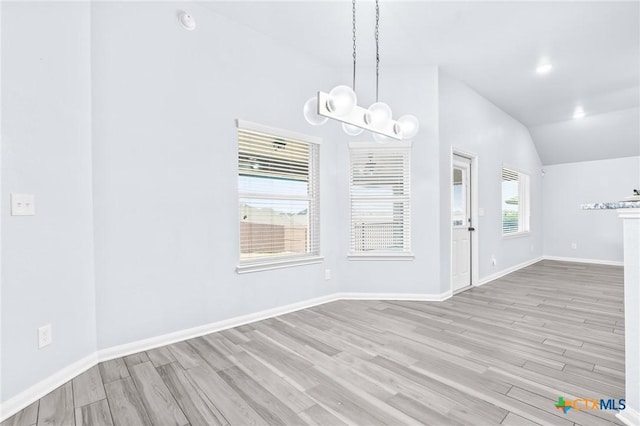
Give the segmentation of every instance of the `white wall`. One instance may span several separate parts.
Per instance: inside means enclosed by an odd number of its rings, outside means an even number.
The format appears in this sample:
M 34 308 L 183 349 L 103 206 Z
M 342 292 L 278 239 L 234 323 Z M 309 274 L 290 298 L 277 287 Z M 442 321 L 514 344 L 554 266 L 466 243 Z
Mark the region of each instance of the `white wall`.
M 105 2 L 92 4 L 92 53 L 95 228 L 98 349 L 106 348 L 337 292 L 338 280 L 324 281 L 324 269 L 333 265 L 332 224 L 340 213 L 334 207 L 335 141 L 326 138 L 321 148 L 322 167 L 321 174 L 322 253 L 327 260 L 322 264 L 239 275 L 234 271 L 238 261 L 237 170 L 237 149 L 236 118 L 323 137 L 331 134 L 330 129 L 308 126 L 302 115 L 303 103 L 321 87 L 336 85 L 334 72 L 300 53 L 288 50 L 267 38 L 208 10 L 205 5 L 188 4 L 198 26 L 195 31 L 186 31 L 178 26 L 175 13 L 185 5 L 166 3 L 122 3 Z
M 91 102 L 89 5 L 85 3 L 62 3 L 2 2 L 2 11 L 2 231 L 2 296 L 1 316 L 2 338 L 2 399 L 6 400 L 21 391 L 95 351 L 95 322 L 91 180 Z M 8 215 L 10 192 L 35 194 L 36 215 L 19 217 Z M 37 347 L 37 328 L 49 323 L 53 326 L 53 343 L 40 351 Z
M 2 297 L 3 290 L 2 279 L 2 222 L 1 217 L 3 213 L 0 209 L 0 403 L 6 399 L 3 396 L 3 370 L 2 366 L 3 358 L 2 341 L 3 343 L 2 334 L 2 316 L 1 312 L 3 300 Z M 3 141 L 2 113 L 3 109 L 1 104 L 2 96 L 2 50 L 2 7 L 0 4 L 0 166 L 2 163 L 2 139 Z M 2 174 L 0 170 L 0 200 L 4 198 L 4 193 L 2 189 Z
M 450 207 L 451 151 L 453 147 L 478 155 L 478 207 L 484 209 L 485 215 L 479 218 L 474 236 L 479 241 L 479 280 L 541 256 L 543 245 L 543 205 L 540 160 L 527 128 L 463 83 L 441 72 L 439 78 L 440 182 L 440 240 L 442 288 L 449 288 L 450 248 L 451 244 Z M 531 202 L 530 231 L 528 235 L 502 238 L 501 209 L 501 171 L 503 164 L 527 172 L 530 176 Z M 497 261 L 494 267 L 490 261 L 493 255 Z
M 290 50 L 209 10 L 205 4 L 188 4 L 199 26 L 191 33 L 178 27 L 175 14 L 185 4 L 96 2 L 87 3 L 2 3 L 2 30 L 2 174 L 3 212 L 7 212 L 10 191 L 35 192 L 38 215 L 30 218 L 2 217 L 2 360 L 4 400 L 97 349 L 103 349 L 337 292 L 439 294 L 448 291 L 450 238 L 449 207 L 451 146 L 479 154 L 480 205 L 487 213 L 479 222 L 481 278 L 542 255 L 542 207 L 540 163 L 526 128 L 465 85 L 431 67 L 393 69 L 385 67 L 381 81 L 381 99 L 389 103 L 397 116 L 411 112 L 421 119 L 421 129 L 414 141 L 412 157 L 412 220 L 414 261 L 349 261 L 348 138 L 334 122 L 318 128 L 307 125 L 300 111 L 305 100 L 319 90 L 350 82 L 350 69 L 330 69 L 302 52 Z M 323 137 L 321 169 L 322 264 L 237 275 L 238 247 L 237 206 L 237 153 L 236 118 Z M 503 240 L 500 219 L 500 171 L 503 163 L 532 173 L 532 232 L 527 236 Z M 40 352 L 36 348 L 35 329 L 50 321 L 54 326 L 54 345 Z M 360 67 L 361 106 L 373 102 L 373 72 Z M 324 269 L 332 269 L 333 280 L 324 281 Z M 499 262 L 494 269 L 488 261 L 493 254 Z M 36 366 L 28 371 L 17 366 Z
M 545 207 L 544 214 L 544 254 L 548 256 L 598 261 L 623 262 L 622 230 L 622 223 L 615 210 L 582 210 L 579 205 L 587 203 L 623 200 L 632 194 L 633 189 L 640 189 L 640 156 L 614 159 L 572 163 L 544 166 L 543 190 Z M 572 243 L 576 243 L 576 249 L 572 249 Z
M 349 244 L 349 140 L 372 141 L 371 137 L 365 134 L 352 138 L 343 133 L 331 141 L 338 146 L 337 164 L 338 176 L 336 191 L 338 198 L 339 219 L 333 231 L 333 236 L 338 242 L 340 266 L 337 277 L 341 280 L 343 291 L 359 293 L 439 295 L 441 293 L 439 271 L 440 256 L 438 242 L 439 213 L 437 208 L 438 190 L 438 112 L 437 67 L 404 67 L 400 69 L 385 67 L 380 80 L 380 100 L 390 104 L 395 118 L 409 113 L 416 115 L 420 121 L 420 129 L 413 142 L 411 157 L 411 189 L 412 193 L 411 208 L 412 249 L 415 259 L 410 261 L 402 260 L 372 261 L 348 260 Z M 359 105 L 369 105 L 375 101 L 375 82 L 371 77 L 375 75 L 375 70 L 359 66 L 358 87 L 362 88 L 359 92 Z

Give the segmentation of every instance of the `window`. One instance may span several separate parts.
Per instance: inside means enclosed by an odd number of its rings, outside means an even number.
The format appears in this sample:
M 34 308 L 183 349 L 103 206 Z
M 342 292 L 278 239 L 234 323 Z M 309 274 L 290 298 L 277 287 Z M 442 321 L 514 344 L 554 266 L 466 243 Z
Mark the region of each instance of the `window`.
M 319 256 L 319 187 L 318 183 L 319 149 L 319 139 L 238 120 L 238 171 L 240 243 L 240 260 L 237 272 L 247 272 L 299 264 L 313 263 L 322 260 Z
M 395 142 L 385 145 L 356 142 L 351 142 L 350 147 L 350 199 L 351 215 L 350 258 L 382 257 L 397 258 L 412 258 L 411 251 L 410 188 L 410 164 L 411 142 Z
M 529 232 L 529 177 L 527 174 L 513 170 L 514 169 L 502 168 L 502 227 L 503 235 L 512 235 Z

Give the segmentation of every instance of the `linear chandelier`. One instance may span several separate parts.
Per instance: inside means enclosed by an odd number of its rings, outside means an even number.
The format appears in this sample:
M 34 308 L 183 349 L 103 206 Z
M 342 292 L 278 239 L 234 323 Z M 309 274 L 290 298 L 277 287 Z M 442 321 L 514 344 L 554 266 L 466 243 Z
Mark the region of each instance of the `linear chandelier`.
M 375 34 L 376 56 L 376 101 L 368 108 L 364 108 L 357 105 L 357 97 L 355 92 L 356 74 L 356 0 L 352 0 L 353 68 L 353 78 L 352 87 L 341 85 L 335 87 L 328 93 L 319 91 L 317 96 L 308 99 L 304 105 L 303 114 L 308 123 L 315 125 L 322 125 L 330 118 L 342 122 L 343 131 L 351 136 L 357 136 L 365 130 L 372 132 L 375 140 L 381 142 L 392 140 L 412 139 L 417 133 L 419 128 L 419 120 L 413 115 L 405 115 L 396 120 L 392 120 L 392 112 L 389 106 L 383 102 L 379 102 L 378 95 L 380 59 L 379 48 L 379 0 L 375 1 L 376 15 Z

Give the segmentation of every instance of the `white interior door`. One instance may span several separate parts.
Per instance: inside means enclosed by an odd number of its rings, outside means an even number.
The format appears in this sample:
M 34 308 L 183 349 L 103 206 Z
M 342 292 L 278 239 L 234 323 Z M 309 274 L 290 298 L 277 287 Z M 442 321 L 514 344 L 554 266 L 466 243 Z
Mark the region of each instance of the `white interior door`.
M 452 203 L 451 207 L 452 217 L 452 291 L 455 292 L 471 285 L 471 234 L 473 230 L 471 223 L 471 195 L 470 191 L 471 187 L 471 160 L 467 158 L 454 155 L 453 160 L 453 166 L 451 194 Z

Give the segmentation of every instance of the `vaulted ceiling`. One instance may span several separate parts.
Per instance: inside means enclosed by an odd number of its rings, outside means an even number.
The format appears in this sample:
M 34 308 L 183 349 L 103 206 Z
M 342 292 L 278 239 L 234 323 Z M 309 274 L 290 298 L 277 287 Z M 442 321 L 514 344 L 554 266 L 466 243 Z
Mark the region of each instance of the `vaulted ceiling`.
M 640 1 L 548 1 L 500 1 L 496 2 L 414 1 L 381 0 L 380 30 L 382 79 L 385 67 L 437 65 L 445 72 L 464 82 L 529 128 L 544 165 L 640 155 Z M 351 1 L 316 1 L 300 1 L 212 2 L 208 7 L 263 34 L 332 66 L 349 68 L 351 56 Z M 374 2 L 361 0 L 357 2 L 358 64 L 374 57 L 373 31 L 375 19 Z M 553 68 L 547 75 L 536 74 L 536 67 L 547 60 Z M 586 117 L 573 119 L 574 109 L 581 105 Z

